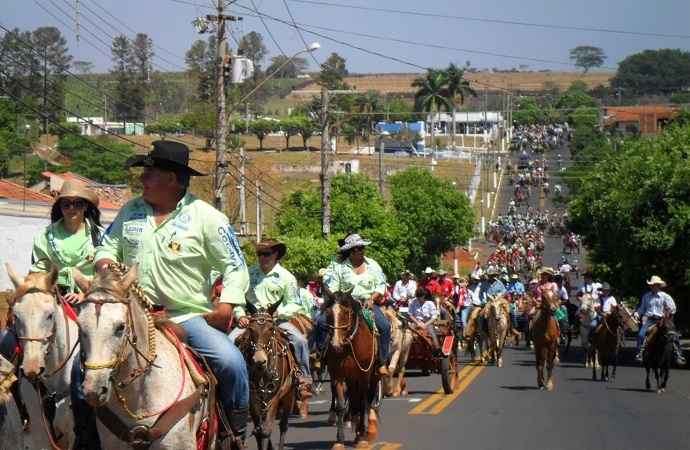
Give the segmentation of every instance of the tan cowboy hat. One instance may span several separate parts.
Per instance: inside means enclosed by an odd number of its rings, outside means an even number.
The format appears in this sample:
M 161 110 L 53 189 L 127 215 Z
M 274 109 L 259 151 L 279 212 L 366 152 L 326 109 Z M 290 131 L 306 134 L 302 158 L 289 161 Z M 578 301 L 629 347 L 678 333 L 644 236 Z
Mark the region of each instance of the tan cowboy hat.
M 445 270 L 441 269 L 438 272 L 437 270 L 437 275 L 442 276 L 444 276 L 448 273 Z
M 655 275 L 654 274 L 647 282 L 648 285 L 652 285 L 657 284 L 661 286 L 662 288 L 666 286 L 666 283 L 659 277 Z
M 286 245 L 280 242 L 274 238 L 262 238 L 258 243 L 252 240 L 252 244 L 257 251 L 274 251 L 278 253 L 276 260 L 280 260 L 286 252 Z
M 553 276 L 555 275 L 554 269 L 550 267 L 544 267 L 536 272 L 540 275 L 540 276 L 545 273 L 550 275 Z
M 500 275 L 500 271 L 499 270 L 495 268 L 492 268 L 488 270 L 484 273 L 488 276 L 496 276 Z
M 517 274 L 513 273 L 510 277 L 510 279 L 514 280 L 518 280 L 519 278 L 519 276 Z
M 602 283 L 601 287 L 598 288 L 598 291 L 610 291 L 611 289 L 611 287 L 608 282 L 603 282 L 605 283 Z
M 458 285 L 462 286 L 466 286 L 468 285 L 468 281 L 464 278 L 456 275 L 452 278 L 457 278 L 458 280 Z
M 76 180 L 67 180 L 61 185 L 60 194 L 56 197 L 56 201 L 58 201 L 62 198 L 67 197 L 78 197 L 91 203 L 94 207 L 98 207 L 99 203 L 99 196 L 91 189 L 86 187 L 80 182 Z

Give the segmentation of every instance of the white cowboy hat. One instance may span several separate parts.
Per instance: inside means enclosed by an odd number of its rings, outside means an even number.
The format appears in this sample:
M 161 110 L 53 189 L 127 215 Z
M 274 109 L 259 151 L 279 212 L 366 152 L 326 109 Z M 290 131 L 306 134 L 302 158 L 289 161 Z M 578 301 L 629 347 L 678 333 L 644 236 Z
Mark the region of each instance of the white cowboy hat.
M 437 272 L 430 267 L 427 267 L 424 271 L 423 273 L 426 274 L 432 274 Z
M 661 286 L 662 288 L 666 286 L 666 283 L 659 277 L 655 275 L 654 274 L 647 282 L 648 285 L 652 285 L 657 284 Z
M 342 246 L 339 250 L 340 253 L 348 251 L 353 248 L 366 246 L 371 244 L 371 240 L 361 238 L 359 234 L 351 234 L 346 237 L 343 242 Z

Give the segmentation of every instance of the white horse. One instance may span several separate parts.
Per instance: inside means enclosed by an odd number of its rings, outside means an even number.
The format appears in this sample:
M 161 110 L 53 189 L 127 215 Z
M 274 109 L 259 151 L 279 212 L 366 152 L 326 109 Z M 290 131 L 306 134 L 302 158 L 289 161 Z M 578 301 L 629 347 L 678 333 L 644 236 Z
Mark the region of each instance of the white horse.
M 584 359 L 583 363 L 585 368 L 592 367 L 598 367 L 598 364 L 596 356 L 596 350 L 592 347 L 588 347 L 589 337 L 589 326 L 591 322 L 597 315 L 594 305 L 595 305 L 593 298 L 590 293 L 584 293 L 580 299 L 581 304 L 580 309 L 580 315 L 584 315 L 580 322 L 580 336 Z
M 69 391 L 71 370 L 74 357 L 79 350 L 78 343 L 78 332 L 76 323 L 68 318 L 66 310 L 69 306 L 57 300 L 57 285 L 58 271 L 55 266 L 48 274 L 38 273 L 22 277 L 7 263 L 8 276 L 16 288 L 14 299 L 9 301 L 15 317 L 15 329 L 24 355 L 20 368 L 22 375 L 20 385 L 20 393 L 25 403 L 32 426 L 31 434 L 36 448 L 71 448 L 74 441 L 74 426 Z M 55 415 L 51 423 L 45 415 L 46 406 L 41 398 L 52 399 L 55 403 Z M 52 424 L 54 435 L 49 431 Z
M 148 442 L 151 449 L 196 449 L 197 431 L 205 418 L 208 387 L 202 384 L 197 387 L 183 359 L 181 344 L 174 345 L 154 324 L 141 289 L 136 281 L 137 269 L 136 265 L 120 278 L 113 272 L 102 273 L 91 282 L 75 269 L 75 280 L 85 296 L 78 318 L 85 372 L 82 388 L 88 403 L 96 407 L 98 429 L 103 449 L 130 449 L 137 440 Z M 178 411 L 173 407 L 181 402 L 192 404 Z
M 408 394 L 404 380 L 405 368 L 413 338 L 413 333 L 398 315 L 394 308 L 389 306 L 381 308 L 391 323 L 392 338 L 389 351 L 390 357 L 390 361 L 388 365 L 388 370 L 391 376 L 383 377 L 384 395 L 395 397 Z M 398 379 L 395 388 L 393 388 L 393 379 L 397 371 Z

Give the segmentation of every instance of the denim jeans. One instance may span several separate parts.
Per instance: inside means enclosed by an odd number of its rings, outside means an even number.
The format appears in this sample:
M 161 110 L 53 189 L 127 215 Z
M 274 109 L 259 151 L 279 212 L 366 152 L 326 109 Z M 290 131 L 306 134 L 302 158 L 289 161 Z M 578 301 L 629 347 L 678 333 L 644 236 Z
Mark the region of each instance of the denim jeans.
M 0 354 L 5 358 L 10 361 L 11 361 L 14 355 L 14 352 L 18 342 L 13 326 L 5 331 L 2 336 L 0 340 Z
M 249 399 L 249 392 L 247 368 L 243 356 L 237 348 L 230 340 L 226 334 L 212 327 L 201 316 L 196 316 L 180 324 L 188 334 L 189 345 L 205 357 L 218 382 L 218 391 L 220 403 L 226 408 L 235 409 L 247 407 Z

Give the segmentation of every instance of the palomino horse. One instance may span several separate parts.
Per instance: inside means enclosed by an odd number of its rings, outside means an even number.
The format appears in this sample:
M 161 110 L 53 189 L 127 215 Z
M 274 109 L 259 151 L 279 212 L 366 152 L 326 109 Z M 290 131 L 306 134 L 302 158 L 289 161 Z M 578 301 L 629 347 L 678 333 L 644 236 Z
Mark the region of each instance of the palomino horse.
M 264 450 L 273 448 L 270 437 L 273 424 L 279 409 L 281 412 L 279 449 L 283 450 L 285 434 L 288 428 L 288 421 L 295 400 L 297 383 L 296 374 L 297 367 L 286 339 L 272 316 L 281 304 L 282 299 L 266 309 L 258 309 L 248 301 L 245 306 L 251 315 L 247 326 L 246 345 L 242 348 L 248 368 L 250 392 L 250 411 L 255 428 L 253 433 L 256 437 L 258 448 Z
M 618 305 L 617 308 L 612 309 L 610 314 L 606 316 L 594 331 L 593 342 L 593 346 L 596 350 L 599 363 L 601 367 L 601 381 L 609 381 L 609 364 L 613 365 L 610 379 L 615 380 L 616 376 L 617 358 L 617 354 L 622 342 L 624 327 L 631 331 L 635 325 L 634 321 L 624 305 Z M 596 368 L 592 366 L 592 379 L 596 381 Z
M 3 448 L 14 449 L 21 449 L 25 448 L 23 443 L 22 422 L 18 407 L 10 390 L 11 386 L 17 379 L 14 373 L 14 367 L 11 362 L 7 361 L 4 357 L 0 356 L 0 439 L 3 444 Z
M 502 367 L 502 353 L 507 332 L 509 325 L 510 315 L 510 308 L 508 302 L 499 295 L 495 296 L 487 295 L 489 300 L 485 306 L 485 312 L 487 316 L 489 335 L 489 357 L 492 364 L 495 363 L 498 367 Z
M 391 323 L 392 338 L 389 353 L 390 361 L 388 365 L 389 376 L 383 378 L 383 391 L 385 396 L 391 396 L 395 397 L 408 394 L 404 380 L 405 366 L 408 358 L 411 345 L 414 338 L 413 333 L 407 325 L 406 320 L 402 318 L 392 306 L 386 306 L 381 308 Z M 397 371 L 398 379 L 395 388 L 393 388 L 393 377 Z
M 356 433 L 355 444 L 358 448 L 368 447 L 370 441 L 375 439 L 377 434 L 377 412 L 370 406 L 375 399 L 377 393 L 379 377 L 375 369 L 377 357 L 374 333 L 365 320 L 362 309 L 362 305 L 351 297 L 351 292 L 338 292 L 334 294 L 333 303 L 326 311 L 327 324 L 330 330 L 330 338 L 327 349 L 327 363 L 331 381 L 331 387 L 336 398 L 337 430 L 337 440 L 332 450 L 344 450 L 344 421 L 347 407 L 356 420 L 354 427 Z
M 197 430 L 208 425 L 207 448 L 215 443 L 215 427 L 208 406 L 214 395 L 213 385 L 194 370 L 189 370 L 183 345 L 165 325 L 155 324 L 151 315 L 152 305 L 145 297 L 136 279 L 138 265 L 134 266 L 121 277 L 117 272 L 127 270 L 121 266 L 110 265 L 115 270 L 102 272 L 91 283 L 75 269 L 75 281 L 85 295 L 79 314 L 78 320 L 83 358 L 82 363 L 85 372 L 82 389 L 88 403 L 96 408 L 97 422 L 102 448 L 109 449 L 122 449 L 145 446 L 154 449 L 186 449 L 197 448 Z
M 677 332 L 672 317 L 665 318 L 655 327 L 651 327 L 647 337 L 645 346 L 646 350 L 644 361 L 646 372 L 646 378 L 645 385 L 647 390 L 651 389 L 650 378 L 650 368 L 653 372 L 657 385 L 657 392 L 661 393 L 665 392 L 666 386 L 670 371 L 670 366 L 673 359 L 673 347 Z
M 584 293 L 580 299 L 581 304 L 580 309 L 580 337 L 583 351 L 584 367 L 595 367 L 597 363 L 596 358 L 596 349 L 588 347 L 589 337 L 589 326 L 591 322 L 595 318 L 597 314 L 593 297 L 588 293 Z
M 20 385 L 20 392 L 26 406 L 32 426 L 32 437 L 36 448 L 70 448 L 74 442 L 73 418 L 70 408 L 71 402 L 69 394 L 70 374 L 74 357 L 78 347 L 78 331 L 75 321 L 69 319 L 69 315 L 74 313 L 64 300 L 60 300 L 57 288 L 58 269 L 54 266 L 48 274 L 38 273 L 22 277 L 7 263 L 8 274 L 16 289 L 14 299 L 9 302 L 15 317 L 15 328 L 23 356 L 20 367 L 23 376 Z
M 554 317 L 557 307 L 556 294 L 551 290 L 540 287 L 541 293 L 541 303 L 539 306 L 539 310 L 531 324 L 531 331 L 536 361 L 537 379 L 537 383 L 540 389 L 544 389 L 545 386 L 548 391 L 553 390 L 553 370 L 558 352 L 559 329 L 558 324 Z M 544 365 L 546 365 L 547 373 L 547 377 L 546 386 L 544 383 Z

